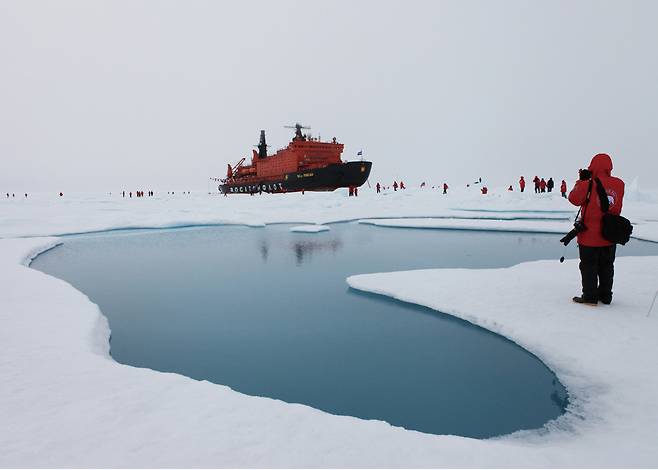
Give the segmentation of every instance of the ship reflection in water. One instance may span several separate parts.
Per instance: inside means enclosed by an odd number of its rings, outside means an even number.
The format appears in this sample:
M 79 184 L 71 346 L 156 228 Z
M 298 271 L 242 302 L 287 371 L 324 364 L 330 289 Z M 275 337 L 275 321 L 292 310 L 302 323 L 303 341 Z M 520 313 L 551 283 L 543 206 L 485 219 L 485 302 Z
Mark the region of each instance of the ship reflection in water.
M 268 257 L 269 251 L 269 246 L 267 242 L 263 240 L 263 241 L 260 242 L 260 251 L 263 262 L 266 262 Z
M 334 255 L 342 248 L 343 244 L 342 240 L 338 237 L 333 237 L 332 239 L 320 241 L 316 240 L 296 240 L 289 245 L 295 256 L 296 265 L 300 266 L 312 258 L 313 253 L 324 252 L 331 251 Z M 263 262 L 267 262 L 271 248 L 269 243 L 262 239 L 259 244 L 259 248 L 260 256 Z
M 330 251 L 335 254 L 341 248 L 343 244 L 339 237 L 334 239 L 323 241 L 296 241 L 290 245 L 295 254 L 297 266 L 301 266 L 305 260 L 308 261 L 312 256 L 314 252 Z

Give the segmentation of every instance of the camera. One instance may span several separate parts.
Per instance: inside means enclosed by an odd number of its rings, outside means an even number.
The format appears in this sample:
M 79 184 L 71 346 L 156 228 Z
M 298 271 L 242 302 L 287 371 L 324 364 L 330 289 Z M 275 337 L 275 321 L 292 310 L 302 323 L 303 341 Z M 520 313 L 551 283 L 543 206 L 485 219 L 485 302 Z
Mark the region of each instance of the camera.
M 592 178 L 592 173 L 590 170 L 586 169 L 579 169 L 579 179 L 583 181 L 586 181 Z
M 574 221 L 574 228 L 563 237 L 560 241 L 562 243 L 566 246 L 577 236 L 577 234 L 586 230 L 586 226 L 584 224 L 581 220 Z

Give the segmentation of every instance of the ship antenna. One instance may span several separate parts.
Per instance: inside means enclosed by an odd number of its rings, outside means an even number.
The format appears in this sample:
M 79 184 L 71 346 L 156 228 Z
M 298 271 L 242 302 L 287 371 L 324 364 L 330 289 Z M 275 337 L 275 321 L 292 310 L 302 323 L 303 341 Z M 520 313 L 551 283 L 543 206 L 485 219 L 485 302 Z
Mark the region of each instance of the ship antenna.
M 295 125 L 291 126 L 284 126 L 284 128 L 295 129 L 295 139 L 304 139 L 304 137 L 302 133 L 302 129 L 306 129 L 310 130 L 311 128 L 312 127 L 305 126 L 299 123 L 295 123 Z

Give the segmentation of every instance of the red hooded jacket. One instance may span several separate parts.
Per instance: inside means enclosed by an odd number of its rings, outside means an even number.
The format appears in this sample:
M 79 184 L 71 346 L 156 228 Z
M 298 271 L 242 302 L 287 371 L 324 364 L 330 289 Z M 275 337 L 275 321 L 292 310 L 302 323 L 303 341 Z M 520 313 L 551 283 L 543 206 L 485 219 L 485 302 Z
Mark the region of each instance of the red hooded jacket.
M 588 169 L 592 172 L 592 189 L 587 207 L 583 208 L 586 230 L 578 234 L 578 244 L 583 246 L 594 247 L 611 246 L 610 242 L 603 238 L 601 226 L 603 214 L 597 192 L 595 178 L 599 178 L 607 194 L 610 205 L 608 212 L 617 215 L 621 214 L 625 185 L 621 179 L 611 176 L 611 171 L 613 167 L 611 157 L 606 154 L 598 154 L 593 157 Z M 584 206 L 586 199 L 589 181 L 578 180 L 568 197 L 569 201 L 576 206 Z

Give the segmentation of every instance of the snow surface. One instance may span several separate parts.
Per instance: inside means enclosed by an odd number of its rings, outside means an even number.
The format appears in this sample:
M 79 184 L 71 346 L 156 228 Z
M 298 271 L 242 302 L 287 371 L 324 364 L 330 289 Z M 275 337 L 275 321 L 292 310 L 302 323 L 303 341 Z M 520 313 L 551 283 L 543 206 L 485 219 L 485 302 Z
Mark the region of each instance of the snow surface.
M 573 228 L 573 223 L 569 221 L 554 221 L 549 222 L 541 220 L 509 220 L 463 219 L 441 218 L 410 218 L 406 219 L 365 219 L 359 220 L 359 223 L 385 227 L 406 228 L 442 229 L 459 230 L 494 231 L 516 232 L 547 233 L 565 234 Z
M 290 232 L 309 233 L 317 233 L 331 230 L 330 227 L 325 225 L 303 225 L 301 226 L 295 226 L 290 228 Z
M 344 192 L 246 196 L 242 195 L 226 197 L 216 194 L 199 193 L 185 194 L 159 194 L 155 197 L 135 198 L 121 197 L 120 192 L 109 195 L 87 194 L 66 194 L 61 198 L 55 194 L 35 193 L 27 197 L 6 198 L 0 194 L 0 238 L 32 236 L 52 236 L 99 231 L 148 228 L 166 228 L 208 225 L 241 224 L 259 228 L 271 223 L 318 224 L 365 219 L 424 218 L 495 220 L 566 221 L 575 215 L 576 209 L 557 193 L 537 194 L 501 191 L 482 196 L 477 188 L 457 190 L 443 196 L 438 190 L 412 189 L 378 194 L 364 187 L 357 197 L 348 197 Z M 632 193 L 625 202 L 623 214 L 637 225 L 635 232 L 645 240 L 658 242 L 658 197 L 650 193 Z
M 546 362 L 569 389 L 571 403 L 568 413 L 539 430 L 485 440 L 423 434 L 394 427 L 386 423 L 332 415 L 304 406 L 263 398 L 245 396 L 226 387 L 177 375 L 120 365 L 108 355 L 110 327 L 96 305 L 69 284 L 25 266 L 34 255 L 63 241 L 56 238 L 14 238 L 128 228 L 161 228 L 192 225 L 245 224 L 253 226 L 281 222 L 321 224 L 341 220 L 408 218 L 436 217 L 427 223 L 491 224 L 493 228 L 511 224 L 570 224 L 565 220 L 546 220 L 551 213 L 559 219 L 575 212 L 560 196 L 494 192 L 486 196 L 464 191 L 442 196 L 438 192 L 414 190 L 378 195 L 363 189 L 358 198 L 348 198 L 344 193 L 229 197 L 201 194 L 125 199 L 112 195 L 32 195 L 27 199 L 0 199 L 0 423 L 0 466 L 24 467 L 175 467 L 453 467 L 658 466 L 658 451 L 654 443 L 658 427 L 658 306 L 647 316 L 658 278 L 658 258 L 620 258 L 616 265 L 615 301 L 611 307 L 587 307 L 571 304 L 570 297 L 578 292 L 579 280 L 576 262 L 541 261 L 498 270 L 431 270 L 355 276 L 347 280 L 353 287 L 420 303 L 463 318 L 511 338 Z M 625 204 L 624 214 L 638 224 L 637 229 L 658 241 L 656 199 L 645 195 Z M 513 219 L 515 214 L 543 220 L 486 220 L 498 214 Z M 477 221 L 452 220 L 470 214 Z

